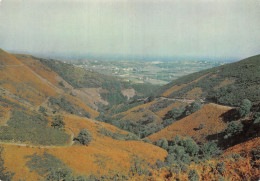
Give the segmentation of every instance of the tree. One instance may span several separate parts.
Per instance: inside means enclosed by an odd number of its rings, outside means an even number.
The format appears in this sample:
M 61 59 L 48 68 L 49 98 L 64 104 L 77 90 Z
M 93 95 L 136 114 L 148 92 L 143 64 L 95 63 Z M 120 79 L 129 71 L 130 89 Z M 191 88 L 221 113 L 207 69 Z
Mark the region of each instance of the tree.
M 243 117 L 247 117 L 249 115 L 251 107 L 252 107 L 252 104 L 250 100 L 246 99 L 244 99 L 241 103 L 239 110 L 240 117 L 242 118 Z
M 6 172 L 5 169 L 6 171 L 6 167 L 4 167 L 4 160 L 2 159 L 2 155 L 3 147 L 0 146 L 0 180 L 5 180 L 7 181 L 12 180 L 12 179 L 14 175 L 14 173 L 10 172 Z
M 88 145 L 90 144 L 92 140 L 92 136 L 89 130 L 85 129 L 84 129 L 80 130 L 80 131 L 78 135 L 75 139 L 75 141 L 76 141 L 83 145 Z
M 52 127 L 60 129 L 64 128 L 65 124 L 61 116 L 58 116 L 54 118 L 54 120 L 51 125 Z

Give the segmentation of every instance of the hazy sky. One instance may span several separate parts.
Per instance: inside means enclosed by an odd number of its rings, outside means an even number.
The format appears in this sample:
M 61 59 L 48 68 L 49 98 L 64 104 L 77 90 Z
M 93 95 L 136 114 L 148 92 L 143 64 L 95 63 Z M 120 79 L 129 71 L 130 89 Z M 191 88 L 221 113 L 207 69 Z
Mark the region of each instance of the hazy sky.
M 258 54 L 260 53 L 260 0 L 145 0 L 0 0 L 0 48 L 8 51 L 17 52 L 24 52 L 32 54 L 50 56 L 91 56 L 152 57 L 171 57 L 196 58 L 200 57 L 209 58 L 235 58 L 239 59 Z

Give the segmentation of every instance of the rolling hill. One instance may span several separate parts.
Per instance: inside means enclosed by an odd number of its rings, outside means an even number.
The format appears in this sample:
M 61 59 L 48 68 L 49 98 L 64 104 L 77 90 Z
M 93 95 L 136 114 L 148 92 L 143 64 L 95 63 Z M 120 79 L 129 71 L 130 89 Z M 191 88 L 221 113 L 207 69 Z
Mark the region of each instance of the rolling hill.
M 260 73 L 260 56 L 252 57 L 238 62 L 209 69 L 180 78 L 160 88 L 156 92 L 156 87 L 149 85 L 135 84 L 122 79 L 93 72 L 60 61 L 19 54 L 10 54 L 0 49 L 0 179 L 13 180 L 74 180 L 78 181 L 93 180 L 218 180 L 257 180 L 259 176 L 259 159 L 260 147 L 259 143 L 260 113 Z
M 214 103 L 227 105 L 234 106 L 238 106 L 241 100 L 245 98 L 245 97 L 250 100 L 255 104 L 260 103 L 260 54 L 234 63 L 227 64 L 202 71 L 198 72 L 185 76 L 170 83 L 166 85 L 159 89 L 158 97 L 159 96 L 170 98 L 175 98 L 192 99 L 201 98 Z

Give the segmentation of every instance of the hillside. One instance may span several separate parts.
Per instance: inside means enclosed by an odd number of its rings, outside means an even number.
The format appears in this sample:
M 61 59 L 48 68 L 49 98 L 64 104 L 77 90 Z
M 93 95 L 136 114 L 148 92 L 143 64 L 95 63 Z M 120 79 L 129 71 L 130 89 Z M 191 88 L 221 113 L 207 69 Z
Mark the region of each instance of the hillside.
M 153 85 L 145 84 L 135 84 L 117 77 L 104 75 L 96 72 L 89 71 L 80 67 L 79 67 L 59 61 L 51 59 L 45 59 L 37 57 L 26 55 L 17 54 L 15 56 L 33 69 L 39 69 L 38 63 L 50 70 L 55 72 L 59 75 L 55 79 L 52 76 L 51 81 L 55 81 L 55 83 L 67 89 L 67 92 L 69 92 L 84 100 L 89 104 L 89 100 L 92 100 L 92 106 L 97 107 L 97 105 L 101 104 L 105 105 L 110 104 L 110 106 L 115 105 L 126 102 L 130 98 L 134 96 L 144 96 L 148 95 L 154 91 L 158 87 Z M 128 92 L 133 92 L 129 95 Z M 40 73 L 41 70 L 37 71 Z
M 4 150 L 0 151 L 0 155 L 4 161 L 5 170 L 15 174 L 12 180 L 34 180 L 47 178 L 48 174 L 54 174 L 49 169 L 58 171 L 61 167 L 71 177 L 78 175 L 88 178 L 89 176 L 97 178 L 105 177 L 109 178 L 116 177 L 123 178 L 134 177 L 142 174 L 132 169 L 140 169 L 144 171 L 146 177 L 148 177 L 148 172 L 151 168 L 150 165 L 155 163 L 157 159 L 163 160 L 166 154 L 166 151 L 151 144 L 142 142 L 138 137 L 127 132 L 105 123 L 101 123 L 91 119 L 96 117 L 100 114 L 91 107 L 95 107 L 95 99 L 89 99 L 90 96 L 83 93 L 82 89 L 76 89 L 65 80 L 58 73 L 31 56 L 27 55 L 13 55 L 1 50 L 0 57 L 1 93 L 0 98 L 0 145 Z M 82 129 L 86 129 L 92 134 L 92 143 L 88 146 L 84 146 L 79 144 L 74 140 Z M 35 158 L 39 161 L 34 162 Z
M 260 54 L 234 63 L 227 64 L 202 71 L 198 72 L 185 76 L 170 83 L 162 87 L 159 91 L 158 96 L 161 96 L 171 98 L 183 98 L 190 99 L 201 98 L 211 102 L 227 105 L 234 106 L 238 106 L 241 100 L 245 97 L 250 100 L 255 104 L 260 103 L 260 64 Z
M 203 106 L 200 110 L 180 120 L 175 122 L 167 127 L 156 133 L 151 135 L 148 137 L 151 141 L 155 142 L 159 140 L 164 137 L 168 140 L 173 140 L 176 135 L 178 135 L 192 137 L 195 141 L 200 142 L 205 142 L 207 137 L 207 136 L 215 134 L 220 132 L 226 128 L 227 124 L 223 120 L 223 114 L 231 110 L 231 108 L 217 105 L 215 104 L 208 104 Z M 203 129 L 199 129 L 199 125 L 203 124 Z
M 186 76 L 160 88 L 158 96 L 153 96 L 156 87 L 150 85 L 136 84 L 111 76 L 106 76 L 55 60 L 35 57 L 30 55 L 10 54 L 0 49 L 0 180 L 73 180 L 77 181 L 100 180 L 104 181 L 113 180 L 209 180 L 257 180 L 259 176 L 259 159 L 260 147 L 259 143 L 260 111 L 258 96 L 259 84 L 259 75 L 255 66 L 259 67 L 258 56 L 243 60 L 236 63 L 225 65 Z M 232 92 L 233 88 L 238 91 Z M 231 106 L 219 105 L 226 104 Z

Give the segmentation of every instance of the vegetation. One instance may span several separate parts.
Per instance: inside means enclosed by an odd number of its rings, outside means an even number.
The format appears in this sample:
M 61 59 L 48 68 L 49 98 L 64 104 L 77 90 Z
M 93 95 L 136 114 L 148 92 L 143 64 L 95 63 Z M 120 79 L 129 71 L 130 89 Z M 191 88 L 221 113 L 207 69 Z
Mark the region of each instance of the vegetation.
M 192 181 L 199 181 L 200 178 L 198 172 L 195 170 L 190 170 L 188 176 L 189 180 Z
M 17 110 L 13 110 L 12 113 L 10 120 L 7 122 L 8 126 L 4 126 L 0 127 L 0 139 L 2 140 L 9 141 L 13 140 L 23 142 L 29 142 L 34 144 L 45 145 L 59 145 L 66 144 L 69 140 L 69 135 L 60 130 L 49 127 L 48 126 L 48 120 L 40 114 L 36 113 L 28 113 L 25 111 L 22 112 Z
M 75 175 L 72 170 L 68 167 L 59 159 L 52 155 L 45 152 L 41 155 L 37 155 L 36 153 L 32 154 L 34 155 L 26 156 L 27 159 L 29 159 L 26 164 L 27 168 L 28 166 L 31 172 L 33 171 L 37 173 L 43 177 L 47 180 L 52 180 L 50 181 L 59 180 L 65 180 L 84 181 L 88 179 L 80 175 Z
M 118 140 L 126 140 L 124 141 L 131 140 L 139 140 L 139 138 L 135 135 L 131 133 L 132 134 L 121 134 L 120 132 L 116 132 L 114 133 L 104 128 L 102 128 L 99 130 L 99 134 L 100 133 L 104 135 L 112 138 Z
M 83 145 L 89 145 L 91 142 L 93 138 L 92 135 L 89 130 L 85 129 L 84 129 L 80 130 L 80 131 L 78 135 L 74 140 Z
M 46 111 L 46 109 L 44 107 L 40 106 L 38 111 L 45 116 L 47 116 Z
M 252 107 L 252 104 L 250 100 L 246 99 L 244 99 L 241 104 L 239 110 L 240 117 L 247 117 L 249 115 L 251 107 Z
M 241 101 L 245 98 L 245 94 L 248 99 L 253 101 L 254 104 L 260 101 L 259 87 L 260 83 L 260 73 L 258 69 L 260 65 L 260 54 L 234 63 L 228 64 L 198 72 L 182 77 L 164 86 L 160 89 L 159 94 L 160 95 L 175 85 L 179 85 L 178 86 L 186 84 L 183 88 L 173 92 L 166 97 L 177 98 L 185 98 L 188 92 L 192 90 L 193 88 L 198 87 L 202 89 L 202 93 L 200 97 L 221 104 L 235 106 L 239 106 Z M 224 81 L 226 83 L 223 85 Z
M 54 119 L 54 120 L 51 125 L 54 129 L 55 128 L 61 129 L 65 127 L 65 124 L 61 116 L 56 116 Z
M 239 134 L 241 131 L 242 133 L 243 127 L 243 125 L 242 124 L 235 121 L 231 121 L 233 122 L 230 122 L 225 130 L 224 129 L 225 134 L 224 138 L 226 139 L 232 136 Z
M 2 157 L 3 148 L 4 147 L 0 146 L 0 180 L 5 180 L 7 181 L 12 180 L 13 177 L 15 173 L 14 173 L 7 171 L 6 172 L 6 167 L 4 167 L 4 161 Z

